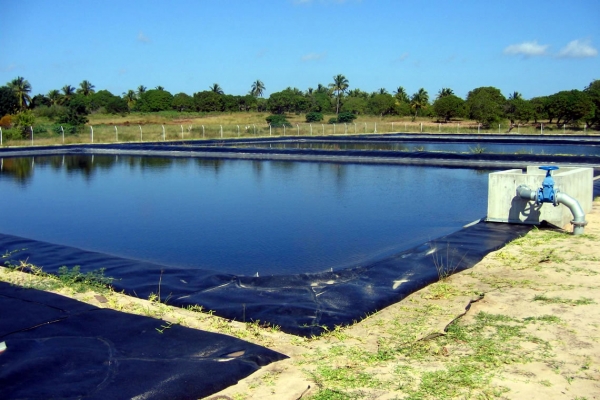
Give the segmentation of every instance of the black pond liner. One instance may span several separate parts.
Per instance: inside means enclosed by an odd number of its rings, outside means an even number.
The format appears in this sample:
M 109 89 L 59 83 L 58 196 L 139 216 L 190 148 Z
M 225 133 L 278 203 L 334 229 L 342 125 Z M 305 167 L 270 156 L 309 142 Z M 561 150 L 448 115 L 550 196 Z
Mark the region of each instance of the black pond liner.
M 152 293 L 161 295 L 161 301 L 174 306 L 200 305 L 206 310 L 212 310 L 216 315 L 243 322 L 258 321 L 278 326 L 285 332 L 306 337 L 318 335 L 339 325 L 351 324 L 374 312 L 401 300 L 410 294 L 438 280 L 441 274 L 449 274 L 470 268 L 490 252 L 527 233 L 532 226 L 479 222 L 461 230 L 374 263 L 336 271 L 308 274 L 255 277 L 221 274 L 205 270 L 192 270 L 122 258 L 95 252 L 7 235 L 0 234 L 0 250 L 5 262 L 15 264 L 23 260 L 42 268 L 47 273 L 57 273 L 60 266 L 80 266 L 82 273 L 104 269 L 105 276 L 114 278 L 113 287 L 132 296 L 147 299 Z
M 229 336 L 196 330 L 177 325 L 166 325 L 165 321 L 99 308 L 52 293 L 12 286 L 0 281 L 0 398 L 7 399 L 25 398 L 100 399 L 150 398 L 155 399 L 197 399 L 216 393 L 250 375 L 261 367 L 286 358 L 283 354 Z

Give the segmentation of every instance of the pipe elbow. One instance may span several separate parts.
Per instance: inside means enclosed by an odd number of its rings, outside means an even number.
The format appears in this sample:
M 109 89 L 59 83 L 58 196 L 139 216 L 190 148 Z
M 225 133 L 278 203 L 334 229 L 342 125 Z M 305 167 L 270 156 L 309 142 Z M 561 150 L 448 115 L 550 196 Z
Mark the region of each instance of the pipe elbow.
M 559 192 L 556 195 L 556 200 L 558 204 L 563 204 L 570 209 L 574 219 L 570 222 L 573 226 L 573 233 L 577 235 L 578 234 L 582 234 L 584 228 L 587 224 L 587 221 L 585 221 L 585 214 L 581 206 L 577 200 L 565 193 Z

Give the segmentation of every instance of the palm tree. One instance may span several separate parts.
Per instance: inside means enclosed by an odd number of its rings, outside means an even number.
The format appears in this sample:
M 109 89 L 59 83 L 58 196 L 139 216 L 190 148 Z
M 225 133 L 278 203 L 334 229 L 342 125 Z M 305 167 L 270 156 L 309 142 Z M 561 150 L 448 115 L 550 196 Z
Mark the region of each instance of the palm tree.
M 377 93 L 378 94 L 388 94 L 388 91 L 384 88 L 380 88 Z
M 323 85 L 319 83 L 317 86 L 316 92 L 319 93 L 328 93 L 328 89 Z
M 265 90 L 265 86 L 263 82 L 259 80 L 256 80 L 256 81 L 252 83 L 250 94 L 254 96 L 255 97 L 262 97 L 263 91 Z
M 88 96 L 95 93 L 95 92 L 94 88 L 96 87 L 87 80 L 83 80 L 80 84 L 80 88 L 78 90 L 77 88 L 77 93 L 82 94 L 85 96 Z
M 420 88 L 418 92 L 414 93 L 411 98 L 411 106 L 415 111 L 415 115 L 413 120 L 417 117 L 418 111 L 427 107 L 428 106 L 429 98 L 427 91 L 423 88 Z
M 164 87 L 159 85 L 159 86 L 156 87 L 155 90 L 162 91 L 166 90 L 164 88 Z
M 61 95 L 59 90 L 53 89 L 48 92 L 47 96 L 49 99 L 52 105 L 58 105 L 60 102 Z
M 511 95 L 510 93 L 508 100 L 521 100 L 522 98 L 522 94 L 516 91 L 514 91 Z
M 61 96 L 60 103 L 63 104 L 67 103 L 71 98 L 74 93 L 75 95 L 75 89 L 73 86 L 69 85 L 65 85 L 61 90 L 63 91 L 63 95 Z
M 333 77 L 334 81 L 333 83 L 329 85 L 332 91 L 332 92 L 336 93 L 337 100 L 336 111 L 336 115 L 339 114 L 340 99 L 342 94 L 345 93 L 349 86 L 349 80 L 343 75 L 339 74 Z
M 145 93 L 147 89 L 148 88 L 142 85 L 140 85 L 139 87 L 138 85 L 137 92 L 137 96 L 139 97 L 144 93 Z
M 17 77 L 11 81 L 7 86 L 12 89 L 18 99 L 20 109 L 22 110 L 26 109 L 28 105 L 31 101 L 31 98 L 29 94 L 31 91 L 31 86 L 29 82 L 22 77 Z
M 409 103 L 410 101 L 407 93 L 405 89 L 401 86 L 399 86 L 395 91 L 395 97 L 401 102 Z
M 449 96 L 454 94 L 453 90 L 449 88 L 441 88 L 437 95 L 437 99 L 439 99 L 443 97 Z
M 129 109 L 133 108 L 134 105 L 137 99 L 137 96 L 135 91 L 133 90 L 129 90 L 125 93 L 123 93 L 123 96 L 126 101 L 129 108 Z
M 215 93 L 220 94 L 224 94 L 224 92 L 220 86 L 219 84 L 215 83 L 213 85 L 209 87 L 210 90 Z

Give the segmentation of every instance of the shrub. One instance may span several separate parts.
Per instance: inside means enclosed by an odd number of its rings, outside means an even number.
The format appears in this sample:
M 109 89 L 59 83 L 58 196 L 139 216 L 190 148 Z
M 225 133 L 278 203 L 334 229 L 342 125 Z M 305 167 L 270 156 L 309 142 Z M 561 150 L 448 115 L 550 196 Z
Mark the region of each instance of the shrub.
M 310 112 L 306 114 L 306 121 L 307 123 L 314 122 L 318 122 L 323 120 L 323 114 L 319 112 Z
M 16 128 L 12 128 L 8 129 L 4 129 L 2 130 L 2 134 L 3 140 L 19 140 L 24 138 L 23 133 L 20 129 Z
M 281 127 L 285 126 L 288 127 L 292 127 L 291 123 L 289 122 L 285 116 L 286 115 L 274 114 L 276 115 L 271 115 L 266 118 L 267 123 L 268 123 L 273 127 Z
M 0 119 L 0 127 L 6 128 L 10 128 L 12 125 L 12 116 L 10 115 L 6 115 L 1 118 Z
M 357 118 L 356 115 L 350 112 L 343 112 L 338 115 L 337 120 L 340 123 L 350 123 L 355 119 Z
M 329 119 L 328 122 L 330 124 L 334 124 L 338 122 L 337 118 L 333 117 Z
M 32 111 L 36 117 L 45 117 L 51 120 L 53 120 L 57 118 L 61 115 L 66 113 L 66 107 L 58 105 L 44 106 L 45 105 L 37 107 Z

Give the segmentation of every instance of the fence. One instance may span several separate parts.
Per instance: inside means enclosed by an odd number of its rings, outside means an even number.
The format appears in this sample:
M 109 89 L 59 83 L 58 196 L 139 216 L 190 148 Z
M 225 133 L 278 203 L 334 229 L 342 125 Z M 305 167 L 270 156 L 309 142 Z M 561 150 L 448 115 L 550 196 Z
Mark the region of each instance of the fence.
M 501 133 L 520 134 L 588 134 L 587 125 L 581 129 L 563 126 L 538 124 L 534 125 L 516 125 L 509 129 L 509 126 L 500 124 L 485 128 L 480 124 L 468 123 L 398 122 L 356 122 L 337 124 L 311 123 L 297 123 L 287 127 L 272 127 L 268 125 L 245 124 L 239 125 L 176 125 L 172 124 L 118 125 L 88 125 L 75 134 L 69 134 L 61 127 L 59 134 L 43 126 L 32 126 L 25 129 L 25 137 L 17 138 L 13 135 L 3 138 L 2 128 L 0 126 L 0 146 L 21 146 L 65 144 L 134 142 L 146 142 L 188 140 L 291 136 L 320 136 L 406 133 L 479 134 Z

